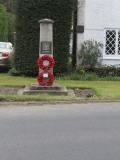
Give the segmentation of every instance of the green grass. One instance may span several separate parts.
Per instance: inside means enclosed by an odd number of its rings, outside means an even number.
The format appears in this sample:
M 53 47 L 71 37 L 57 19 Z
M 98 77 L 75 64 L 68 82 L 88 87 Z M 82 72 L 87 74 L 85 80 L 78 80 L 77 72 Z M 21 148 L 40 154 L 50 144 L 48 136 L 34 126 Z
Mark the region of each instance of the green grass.
M 69 88 L 90 88 L 96 91 L 96 96 L 92 98 L 88 98 L 90 99 L 89 100 L 112 100 L 110 101 L 116 100 L 120 100 L 120 81 L 80 81 L 62 80 L 57 80 L 57 84 L 58 83 L 65 86 Z M 66 96 L 55 96 L 41 95 L 33 96 L 27 95 L 23 96 L 17 95 L 0 95 L 0 100 L 6 100 L 23 101 L 29 101 L 33 100 L 34 101 L 62 101 L 60 100 L 67 101 L 76 101 L 83 100 L 83 98 L 70 97 Z M 0 75 L 0 86 L 20 86 L 18 87 L 23 86 L 30 85 L 36 83 L 36 79 L 35 78 L 17 77 L 13 77 L 3 73 L 1 74 Z M 88 99 L 84 99 L 87 100 L 88 100 Z
M 36 83 L 36 79 L 34 78 L 21 77 L 15 76 L 9 76 L 8 74 L 2 73 L 0 75 L 0 86 L 12 86 L 10 87 L 15 86 L 20 86 L 31 85 L 32 83 Z
M 66 86 L 67 87 L 74 88 L 78 87 L 76 88 L 91 88 L 95 90 L 98 97 L 101 98 L 106 99 L 104 98 L 109 99 L 120 99 L 120 81 L 59 81 L 59 83 Z
M 6 101 L 4 100 L 11 101 L 40 101 L 51 102 L 55 101 L 54 102 L 62 101 L 60 100 L 64 101 L 68 101 L 69 103 L 70 99 L 72 101 L 76 101 L 80 100 L 80 98 L 75 97 L 63 96 L 51 96 L 46 94 L 40 95 L 40 94 L 38 95 L 0 95 L 0 101 Z M 82 97 L 81 99 L 82 100 Z

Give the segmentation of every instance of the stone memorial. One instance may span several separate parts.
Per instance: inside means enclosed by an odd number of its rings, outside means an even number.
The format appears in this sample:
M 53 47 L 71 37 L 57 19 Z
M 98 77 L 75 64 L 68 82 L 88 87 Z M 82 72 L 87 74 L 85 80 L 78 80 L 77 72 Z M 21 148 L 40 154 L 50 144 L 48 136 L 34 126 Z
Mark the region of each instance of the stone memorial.
M 68 95 L 68 92 L 66 88 L 62 86 L 55 83 L 55 77 L 53 72 L 53 68 L 55 64 L 55 61 L 53 57 L 53 27 L 54 21 L 50 19 L 43 19 L 39 21 L 40 25 L 40 35 L 39 50 L 39 54 L 37 62 L 37 65 L 39 69 L 39 72 L 37 78 L 37 84 L 34 84 L 30 86 L 26 86 L 23 90 L 19 91 L 19 94 L 29 94 L 27 95 L 34 94 L 39 94 L 43 93 L 47 94 L 62 95 Z
M 39 73 L 37 78 L 38 82 L 39 85 L 42 86 L 52 86 L 54 82 L 55 78 L 53 73 L 53 69 L 55 62 L 53 56 L 53 25 L 54 21 L 49 19 L 44 19 L 39 21 L 40 25 L 40 34 L 39 51 L 39 57 L 37 63 L 37 64 L 39 68 Z

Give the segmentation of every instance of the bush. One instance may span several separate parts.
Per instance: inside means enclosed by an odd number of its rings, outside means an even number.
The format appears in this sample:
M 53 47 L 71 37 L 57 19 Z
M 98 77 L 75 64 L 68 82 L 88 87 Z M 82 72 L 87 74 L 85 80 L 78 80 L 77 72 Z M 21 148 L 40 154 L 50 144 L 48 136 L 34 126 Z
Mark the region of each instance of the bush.
M 98 42 L 94 41 L 92 41 L 88 40 L 84 42 L 81 46 L 81 48 L 79 54 L 80 67 L 80 69 L 82 65 L 82 68 L 88 69 L 92 69 L 96 67 L 95 66 L 98 64 L 98 58 L 102 56 L 101 55 L 102 44 Z

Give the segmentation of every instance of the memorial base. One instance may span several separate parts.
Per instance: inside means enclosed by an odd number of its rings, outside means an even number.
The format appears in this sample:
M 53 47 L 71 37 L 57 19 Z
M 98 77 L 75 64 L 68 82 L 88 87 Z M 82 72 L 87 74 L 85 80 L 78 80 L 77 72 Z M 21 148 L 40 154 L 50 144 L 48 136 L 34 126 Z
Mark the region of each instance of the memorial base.
M 53 84 L 52 86 L 40 86 L 36 84 L 33 84 L 33 85 L 25 87 L 24 89 L 20 90 L 19 90 L 18 94 L 23 95 L 35 95 L 42 94 L 57 95 L 66 95 L 67 96 L 68 95 L 68 91 L 67 88 L 57 84 Z

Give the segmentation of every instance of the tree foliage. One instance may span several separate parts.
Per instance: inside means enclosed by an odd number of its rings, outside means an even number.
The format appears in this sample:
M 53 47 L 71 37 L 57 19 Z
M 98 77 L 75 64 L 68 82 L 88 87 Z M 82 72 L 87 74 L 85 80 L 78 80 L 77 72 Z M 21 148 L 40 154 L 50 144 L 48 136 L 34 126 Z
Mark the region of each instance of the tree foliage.
M 14 43 L 15 39 L 15 32 L 16 34 L 15 29 L 15 21 L 16 17 L 15 14 L 8 12 L 8 41 Z
M 8 20 L 6 8 L 1 4 L 0 5 L 0 41 L 7 41 L 8 37 Z
M 7 14 L 8 18 L 8 25 L 5 26 L 8 27 L 7 30 L 8 33 L 5 33 L 9 36 L 7 36 L 7 40 L 13 43 L 14 41 L 15 26 L 15 15 L 14 11 L 15 13 L 16 1 L 18 0 L 0 0 L 0 3 L 6 7 Z M 1 19 L 1 23 L 3 23 L 3 19 Z
M 56 72 L 65 72 L 67 69 L 68 60 L 69 48 L 69 43 L 71 31 L 72 12 L 73 6 L 73 0 L 19 0 L 17 1 L 17 5 L 16 34 L 16 41 L 15 62 L 15 68 L 20 72 L 27 75 L 32 75 L 36 73 L 37 73 L 36 61 L 38 57 L 39 49 L 39 25 L 38 20 L 45 18 L 49 18 L 54 20 L 55 21 L 54 26 L 54 54 L 56 62 L 55 71 Z
M 0 0 L 0 3 L 4 5 L 7 9 L 8 12 L 14 12 L 16 5 L 16 1 L 18 0 Z

